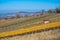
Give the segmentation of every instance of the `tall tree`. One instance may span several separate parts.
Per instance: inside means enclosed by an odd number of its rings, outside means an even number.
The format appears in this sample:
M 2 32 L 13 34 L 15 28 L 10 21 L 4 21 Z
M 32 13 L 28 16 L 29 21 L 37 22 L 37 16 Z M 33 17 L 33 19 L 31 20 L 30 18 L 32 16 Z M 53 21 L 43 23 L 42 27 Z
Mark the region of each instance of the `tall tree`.
M 42 10 L 41 13 L 45 13 L 45 10 Z
M 52 10 L 48 10 L 48 13 L 53 13 L 53 11 Z
M 59 13 L 60 13 L 60 7 L 58 7 L 57 9 L 56 7 L 56 12 Z

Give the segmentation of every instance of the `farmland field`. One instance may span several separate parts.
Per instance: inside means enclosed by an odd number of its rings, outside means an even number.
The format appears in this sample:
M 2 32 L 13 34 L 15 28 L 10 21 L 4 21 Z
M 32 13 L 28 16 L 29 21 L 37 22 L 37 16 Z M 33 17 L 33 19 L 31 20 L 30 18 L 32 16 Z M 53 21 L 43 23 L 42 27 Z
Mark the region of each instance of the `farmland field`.
M 12 19 L 14 20 L 9 19 L 11 20 L 4 20 L 2 21 L 1 19 L 0 24 L 0 33 L 12 31 L 20 29 L 31 28 L 29 27 L 39 26 L 44 24 L 43 21 L 43 20 L 47 18 L 48 19 L 52 22 L 49 23 L 59 22 L 60 20 L 60 12 L 59 14 L 55 13 L 50 13 L 52 14 L 49 13 L 47 14 L 43 14 L 43 16 L 34 16 L 26 18 Z M 58 28 L 56 29 L 50 30 L 37 33 L 33 33 L 21 36 L 16 36 L 4 38 L 2 39 L 1 37 L 1 40 L 12 40 L 10 39 L 15 40 L 25 40 L 23 39 L 29 40 L 41 40 L 39 39 L 44 40 L 56 40 L 54 39 L 59 40 L 60 40 L 59 38 L 60 36 L 60 30 L 59 32 L 60 28 Z M 44 36 L 44 34 L 45 34 L 45 35 Z M 50 36 L 49 37 L 49 35 L 50 35 Z M 45 37 L 46 36 L 48 37 Z M 27 37 L 27 38 L 26 39 L 26 37 Z M 30 38 L 31 38 L 32 39 L 30 39 Z
M 7 22 L 0 22 L 0 33 L 3 32 L 15 30 L 23 28 L 27 28 L 33 26 L 44 24 L 42 23 L 45 18 L 47 18 L 52 22 L 60 21 L 60 14 L 56 14 L 52 13 L 54 14 L 44 14 L 44 16 L 40 17 L 39 16 L 35 16 L 27 18 L 23 18 L 12 20 L 7 20 Z
M 33 33 L 33 32 L 29 34 L 22 35 L 18 35 L 9 37 L 1 38 L 0 40 L 60 40 L 60 28 L 56 28 L 58 29 L 52 29 L 47 31 L 37 32 Z

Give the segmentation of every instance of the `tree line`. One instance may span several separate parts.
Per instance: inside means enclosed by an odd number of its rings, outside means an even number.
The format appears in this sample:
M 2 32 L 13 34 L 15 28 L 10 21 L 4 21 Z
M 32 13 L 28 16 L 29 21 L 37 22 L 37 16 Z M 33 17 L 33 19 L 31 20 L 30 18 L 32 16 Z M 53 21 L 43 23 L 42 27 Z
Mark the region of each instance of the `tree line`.
M 53 10 L 48 10 L 48 13 L 60 13 L 60 7 L 58 7 Z

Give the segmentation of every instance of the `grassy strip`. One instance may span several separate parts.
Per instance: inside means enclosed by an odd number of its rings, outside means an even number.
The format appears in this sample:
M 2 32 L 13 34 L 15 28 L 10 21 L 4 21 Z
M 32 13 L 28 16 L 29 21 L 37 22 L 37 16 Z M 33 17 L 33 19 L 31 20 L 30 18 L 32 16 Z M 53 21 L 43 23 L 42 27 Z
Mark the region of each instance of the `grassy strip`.
M 47 29 L 54 28 L 58 26 L 60 26 L 60 22 L 55 22 L 53 23 L 45 24 L 38 26 L 28 28 L 16 30 L 14 31 L 6 32 L 0 33 L 0 38 L 3 37 L 12 36 L 25 33 L 29 32 L 33 32 L 34 31 Z

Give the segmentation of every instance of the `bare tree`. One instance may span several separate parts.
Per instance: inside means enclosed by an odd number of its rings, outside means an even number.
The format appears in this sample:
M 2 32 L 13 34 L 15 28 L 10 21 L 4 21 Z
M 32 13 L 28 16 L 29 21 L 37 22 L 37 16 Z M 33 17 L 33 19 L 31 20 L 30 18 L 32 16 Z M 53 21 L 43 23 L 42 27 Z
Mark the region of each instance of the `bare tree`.
M 20 18 L 20 14 L 18 13 L 14 16 L 16 16 L 16 18 Z

